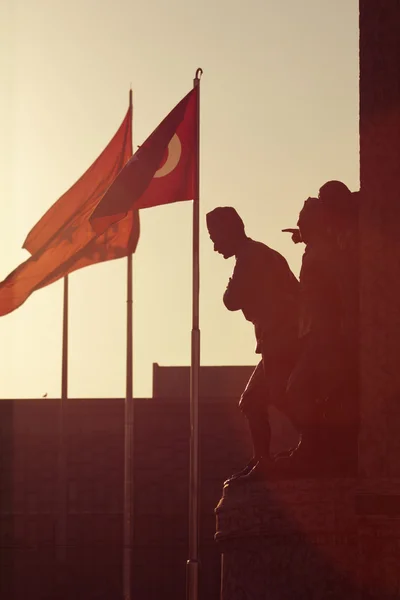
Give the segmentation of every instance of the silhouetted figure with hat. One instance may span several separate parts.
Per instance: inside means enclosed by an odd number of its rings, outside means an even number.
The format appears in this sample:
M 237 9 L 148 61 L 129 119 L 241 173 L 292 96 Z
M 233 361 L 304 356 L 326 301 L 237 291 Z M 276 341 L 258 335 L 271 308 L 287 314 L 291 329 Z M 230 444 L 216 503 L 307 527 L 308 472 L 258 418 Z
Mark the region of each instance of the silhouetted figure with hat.
M 236 257 L 235 267 L 223 297 L 224 304 L 228 310 L 234 311 L 241 310 L 246 319 L 254 324 L 256 340 L 256 353 L 261 354 L 261 359 L 253 373 L 242 395 L 239 405 L 248 420 L 254 448 L 252 459 L 242 471 L 232 476 L 231 481 L 265 474 L 273 461 L 270 456 L 270 444 L 271 438 L 268 414 L 268 404 L 272 403 L 279 406 L 285 391 L 288 378 L 294 365 L 297 349 L 299 285 L 283 256 L 263 243 L 255 241 L 248 237 L 242 220 L 233 207 L 219 207 L 207 214 L 207 227 L 216 252 L 222 254 L 225 259 Z

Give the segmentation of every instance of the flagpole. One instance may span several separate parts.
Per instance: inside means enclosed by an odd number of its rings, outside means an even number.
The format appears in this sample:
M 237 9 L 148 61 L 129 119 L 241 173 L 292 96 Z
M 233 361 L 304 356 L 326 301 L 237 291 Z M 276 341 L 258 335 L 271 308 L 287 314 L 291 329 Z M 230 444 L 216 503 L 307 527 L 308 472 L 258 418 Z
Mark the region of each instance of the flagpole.
M 61 399 L 66 400 L 68 396 L 68 335 L 69 299 L 69 282 L 68 275 L 66 275 L 63 280 L 64 284 L 63 291 L 63 321 L 62 344 L 62 371 L 61 394 Z
M 133 292 L 132 287 L 133 275 L 132 254 L 127 255 L 127 336 L 126 359 L 126 389 L 124 423 L 124 514 L 123 553 L 123 596 L 124 600 L 131 600 L 132 596 L 132 553 L 133 531 L 133 316 L 132 312 L 133 306 Z M 129 97 L 129 104 L 132 116 L 132 90 L 130 90 Z
M 66 545 L 67 525 L 67 493 L 66 470 L 65 426 L 65 405 L 68 398 L 68 346 L 69 324 L 69 280 L 67 274 L 63 281 L 63 316 L 62 339 L 62 365 L 61 388 L 61 395 L 59 411 L 59 419 L 58 468 L 58 499 L 59 509 L 57 550 L 58 554 L 59 584 L 62 590 L 65 586 Z
M 196 127 L 197 131 L 195 195 L 193 201 L 193 247 L 192 296 L 192 323 L 191 346 L 190 395 L 190 461 L 189 484 L 189 556 L 187 562 L 187 600 L 198 600 L 199 562 L 198 550 L 199 542 L 199 426 L 198 421 L 199 387 L 200 355 L 199 302 L 199 232 L 200 218 L 199 205 L 200 141 L 200 79 L 203 72 L 199 67 L 196 72 L 193 85 L 198 88 Z

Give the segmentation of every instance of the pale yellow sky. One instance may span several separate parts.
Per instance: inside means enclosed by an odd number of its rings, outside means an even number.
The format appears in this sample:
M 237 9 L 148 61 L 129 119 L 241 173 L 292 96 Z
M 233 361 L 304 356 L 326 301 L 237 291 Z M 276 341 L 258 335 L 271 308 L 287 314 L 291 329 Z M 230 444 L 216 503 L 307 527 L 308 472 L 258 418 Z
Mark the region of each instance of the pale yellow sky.
M 84 172 L 113 136 L 127 109 L 130 82 L 134 93 L 133 144 L 140 144 L 190 88 L 197 66 L 204 69 L 201 93 L 201 216 L 216 205 L 234 205 L 243 217 L 249 235 L 270 245 L 284 254 L 297 275 L 303 250 L 279 230 L 295 224 L 303 201 L 329 179 L 342 179 L 353 189 L 358 189 L 358 0 L 204 0 L 196 3 L 190 0 L 69 0 L 2 0 L 0 22 L 1 72 L 4 86 L 0 97 L 0 194 L 2 223 L 0 275 L 1 280 L 28 255 L 21 247 L 27 233 L 52 203 Z M 142 232 L 134 262 L 134 350 L 134 395 L 150 396 L 153 361 L 165 365 L 189 365 L 190 356 L 191 302 L 191 202 L 141 211 Z M 70 276 L 70 362 L 69 395 L 73 397 L 113 397 L 125 395 L 126 258 L 78 271 Z M 59 396 L 61 383 L 61 343 L 62 281 L 34 294 L 20 309 L 0 319 L 0 398 Z M 220 300 L 234 263 L 214 254 L 202 221 L 201 240 L 201 295 L 202 365 L 255 364 L 253 332 L 240 313 L 228 313 Z

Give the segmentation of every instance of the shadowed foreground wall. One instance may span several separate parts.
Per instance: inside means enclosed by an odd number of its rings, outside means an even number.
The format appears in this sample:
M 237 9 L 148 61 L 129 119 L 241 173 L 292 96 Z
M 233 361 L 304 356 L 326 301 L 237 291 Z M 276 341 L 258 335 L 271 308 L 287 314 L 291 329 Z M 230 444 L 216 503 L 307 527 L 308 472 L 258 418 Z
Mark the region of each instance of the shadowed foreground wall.
M 58 547 L 62 540 L 59 511 L 61 501 L 58 472 L 58 430 L 60 401 L 46 400 L 2 400 L 0 406 L 0 597 L 9 600 L 58 600 L 122 600 L 121 573 L 122 561 L 123 451 L 124 402 L 120 399 L 68 400 L 65 412 L 66 486 L 66 547 Z M 188 400 L 161 399 L 135 400 L 135 483 L 134 524 L 135 540 L 133 586 L 134 597 L 144 600 L 158 599 L 161 590 L 165 599 L 183 598 L 185 591 L 185 565 L 187 557 L 189 412 Z M 216 600 L 219 595 L 220 558 L 213 541 L 214 529 L 213 510 L 220 496 L 221 482 L 234 469 L 241 466 L 249 451 L 244 425 L 236 406 L 236 399 L 217 398 L 201 400 L 201 452 L 202 516 L 201 521 L 202 599 Z

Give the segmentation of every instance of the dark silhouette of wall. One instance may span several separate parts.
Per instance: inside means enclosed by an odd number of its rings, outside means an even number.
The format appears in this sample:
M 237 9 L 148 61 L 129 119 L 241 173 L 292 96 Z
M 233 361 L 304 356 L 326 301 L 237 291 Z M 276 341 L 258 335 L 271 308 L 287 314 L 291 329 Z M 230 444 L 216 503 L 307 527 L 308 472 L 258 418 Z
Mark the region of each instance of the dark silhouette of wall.
M 123 474 L 123 404 L 121 400 L 70 400 L 65 406 L 65 441 L 67 461 L 66 485 L 60 490 L 58 474 L 59 444 L 58 431 L 60 400 L 0 400 L 0 437 L 1 457 L 0 470 L 1 500 L 0 523 L 0 597 L 8 600 L 37 599 L 96 598 L 100 599 L 121 597 L 122 478 Z M 60 549 L 60 494 L 65 491 L 67 510 L 65 547 Z
M 34 599 L 115 600 L 122 597 L 123 423 L 124 412 L 123 400 L 68 400 L 65 410 L 66 480 L 67 513 L 66 522 L 66 546 L 64 554 L 58 547 L 60 527 L 58 473 L 58 417 L 60 401 L 48 399 L 0 401 L 1 460 L 0 467 L 1 502 L 0 523 L 0 596 L 11 600 Z M 133 586 L 135 597 L 151 600 L 159 597 L 161 590 L 165 598 L 185 597 L 185 564 L 187 560 L 189 419 L 188 401 L 139 399 L 135 405 L 134 530 Z M 247 457 L 246 438 L 241 430 L 242 424 L 233 402 L 220 401 L 204 400 L 201 407 L 202 499 L 201 537 L 203 598 L 218 598 L 219 580 L 219 557 L 213 541 L 214 529 L 213 510 L 218 500 L 223 479 Z

